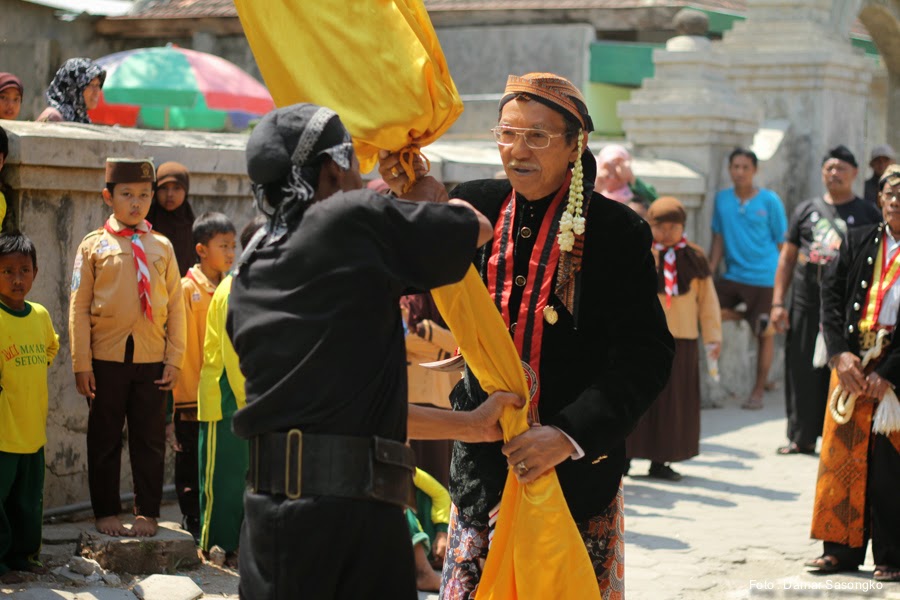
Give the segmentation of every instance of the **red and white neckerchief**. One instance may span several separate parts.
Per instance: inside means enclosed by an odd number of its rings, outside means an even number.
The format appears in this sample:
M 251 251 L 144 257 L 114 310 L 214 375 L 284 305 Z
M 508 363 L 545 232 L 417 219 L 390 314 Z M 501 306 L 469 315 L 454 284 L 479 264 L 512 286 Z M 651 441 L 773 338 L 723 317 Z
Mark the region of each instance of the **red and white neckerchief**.
M 115 230 L 108 221 L 104 226 L 106 230 L 113 235 L 120 237 L 129 237 L 132 245 L 132 252 L 134 264 L 137 275 L 137 287 L 143 313 L 147 319 L 152 321 L 152 314 L 150 276 L 145 250 L 142 244 L 140 236 L 151 231 L 152 226 L 148 221 L 144 220 L 143 224 L 147 231 L 143 231 L 137 228 L 124 227 L 119 231 Z
M 687 242 L 686 237 L 682 237 L 680 241 L 673 246 L 666 246 L 658 242 L 654 242 L 653 249 L 659 252 L 666 251 L 663 257 L 664 265 L 664 281 L 666 297 L 666 307 L 670 309 L 672 296 L 678 295 L 678 287 L 676 261 L 676 250 L 682 249 L 687 246 Z

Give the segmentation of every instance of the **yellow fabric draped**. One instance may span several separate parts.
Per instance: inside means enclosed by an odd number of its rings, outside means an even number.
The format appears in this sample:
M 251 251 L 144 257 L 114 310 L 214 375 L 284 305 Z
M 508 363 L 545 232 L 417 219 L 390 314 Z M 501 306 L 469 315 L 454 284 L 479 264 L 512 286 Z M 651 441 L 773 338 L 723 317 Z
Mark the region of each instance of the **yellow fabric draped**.
M 447 67 L 439 42 L 421 0 L 359 0 L 319 3 L 302 0 L 234 0 L 237 10 L 257 63 L 278 107 L 307 101 L 334 109 L 353 137 L 363 172 L 375 166 L 379 148 L 394 152 L 406 150 L 407 174 L 411 174 L 411 153 L 439 138 L 462 112 L 462 104 Z M 477 595 L 479 599 L 514 600 L 518 598 L 588 600 L 601 597 L 590 560 L 567 506 L 554 471 L 530 485 L 520 486 L 513 475 L 508 476 L 496 529 Z M 504 324 L 476 271 L 472 268 L 462 282 L 436 290 L 433 297 L 459 343 L 468 364 L 486 391 L 508 390 L 527 398 L 528 392 L 521 362 Z M 501 423 L 507 441 L 528 429 L 526 409 L 506 411 Z
M 595 573 L 582 540 L 566 503 L 555 470 L 529 484 L 521 485 L 510 470 L 504 489 L 496 528 L 476 596 L 478 600 L 511 600 L 528 598 L 539 599 L 548 598 L 581 600 L 600 599 L 600 592 Z M 504 323 L 476 270 L 472 267 L 461 282 L 432 291 L 436 305 L 456 338 L 467 364 L 486 392 L 507 390 L 527 399 L 528 389 L 521 361 Z M 501 420 L 505 441 L 528 430 L 527 405 L 521 409 L 507 409 Z
M 452 79 L 433 27 L 421 0 L 355 0 L 323 3 L 303 0 L 234 0 L 239 17 L 259 68 L 277 107 L 302 102 L 311 102 L 335 110 L 352 136 L 362 171 L 367 173 L 375 166 L 379 148 L 395 152 L 411 146 L 426 146 L 442 135 L 463 111 L 463 105 Z

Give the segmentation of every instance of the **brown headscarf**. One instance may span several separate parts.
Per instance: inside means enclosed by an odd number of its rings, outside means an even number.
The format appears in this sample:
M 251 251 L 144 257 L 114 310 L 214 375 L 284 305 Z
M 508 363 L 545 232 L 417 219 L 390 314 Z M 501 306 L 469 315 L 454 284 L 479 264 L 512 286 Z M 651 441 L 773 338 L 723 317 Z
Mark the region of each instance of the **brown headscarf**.
M 174 181 L 183 187 L 186 193 L 185 201 L 173 211 L 169 211 L 162 207 L 155 195 L 146 219 L 152 224 L 154 230 L 166 236 L 173 245 L 181 276 L 185 276 L 187 272 L 197 261 L 192 234 L 192 229 L 195 217 L 188 199 L 190 178 L 187 168 L 176 162 L 166 162 L 159 166 L 157 172 L 157 187 L 169 181 Z
M 707 260 L 701 248 L 688 241 L 686 246 L 675 250 L 675 259 L 677 267 L 677 295 L 688 293 L 691 281 L 700 278 L 706 278 L 712 274 Z M 680 201 L 673 197 L 662 197 L 652 203 L 648 211 L 647 220 L 651 227 L 657 224 L 669 222 L 685 225 L 687 216 L 684 207 Z M 658 293 L 665 293 L 664 262 L 662 258 L 663 251 L 654 248 L 653 253 L 657 264 L 658 282 Z
M 568 113 L 578 121 L 585 132 L 590 132 L 594 129 L 592 121 L 587 109 L 585 100 L 581 92 L 567 79 L 551 73 L 530 73 L 523 76 L 509 75 L 505 91 L 500 103 L 500 108 L 520 94 L 525 94 L 555 110 Z

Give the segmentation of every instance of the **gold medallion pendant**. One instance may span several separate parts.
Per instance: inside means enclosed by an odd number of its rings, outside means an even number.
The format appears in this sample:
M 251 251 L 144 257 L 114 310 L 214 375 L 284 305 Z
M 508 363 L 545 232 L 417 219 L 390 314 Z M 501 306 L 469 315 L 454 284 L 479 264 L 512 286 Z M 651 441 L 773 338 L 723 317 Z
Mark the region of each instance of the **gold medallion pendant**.
M 557 323 L 559 316 L 557 312 L 553 306 L 547 305 L 543 310 L 543 315 L 545 320 L 548 324 L 553 325 Z

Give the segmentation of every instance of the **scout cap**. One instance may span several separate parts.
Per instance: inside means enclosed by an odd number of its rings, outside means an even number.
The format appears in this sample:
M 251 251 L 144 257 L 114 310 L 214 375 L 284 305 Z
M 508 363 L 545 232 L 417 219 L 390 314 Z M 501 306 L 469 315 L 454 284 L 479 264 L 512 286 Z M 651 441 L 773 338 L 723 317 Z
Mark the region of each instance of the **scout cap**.
M 125 183 L 156 182 L 155 170 L 152 159 L 108 158 L 106 162 L 106 184 L 112 184 Z

